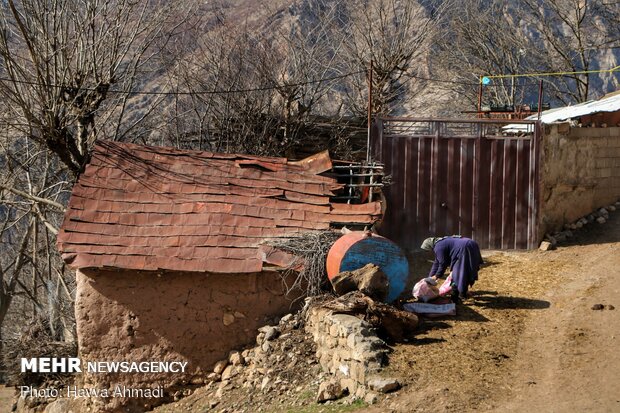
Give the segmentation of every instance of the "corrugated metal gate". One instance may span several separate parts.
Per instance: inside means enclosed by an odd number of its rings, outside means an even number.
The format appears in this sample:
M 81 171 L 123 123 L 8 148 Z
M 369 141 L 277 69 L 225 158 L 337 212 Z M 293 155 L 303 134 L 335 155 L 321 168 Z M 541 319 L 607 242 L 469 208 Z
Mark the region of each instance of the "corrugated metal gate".
M 466 120 L 449 120 L 398 118 L 376 118 L 372 130 L 372 157 L 385 163 L 385 173 L 391 175 L 392 184 L 386 188 L 387 210 L 380 232 L 407 249 L 416 249 L 426 237 L 459 234 L 475 239 L 482 248 L 505 249 L 535 248 L 538 242 L 537 225 L 539 198 L 539 147 L 540 123 L 529 121 Z

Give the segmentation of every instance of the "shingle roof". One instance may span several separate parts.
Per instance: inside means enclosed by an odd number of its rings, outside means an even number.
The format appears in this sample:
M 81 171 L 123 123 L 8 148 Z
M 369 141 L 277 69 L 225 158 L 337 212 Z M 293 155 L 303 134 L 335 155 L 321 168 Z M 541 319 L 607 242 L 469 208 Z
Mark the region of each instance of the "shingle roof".
M 334 223 L 350 223 L 371 224 L 379 218 L 381 211 L 379 202 L 355 205 L 329 203 L 329 197 L 342 186 L 332 178 L 317 174 L 332 167 L 327 153 L 299 162 L 290 162 L 285 159 L 171 149 L 105 141 L 98 141 L 90 162 L 74 187 L 62 227 L 58 236 L 58 246 L 64 260 L 74 268 L 109 267 L 127 269 L 239 273 L 258 272 L 262 270 L 264 254 L 259 247 L 266 239 L 289 236 L 299 232 L 328 229 Z

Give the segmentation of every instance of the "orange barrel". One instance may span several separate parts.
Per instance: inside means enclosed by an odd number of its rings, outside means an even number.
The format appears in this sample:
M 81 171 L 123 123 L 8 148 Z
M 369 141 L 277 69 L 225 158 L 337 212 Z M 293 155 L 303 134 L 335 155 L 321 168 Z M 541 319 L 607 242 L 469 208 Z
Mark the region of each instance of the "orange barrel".
M 408 260 L 402 250 L 393 242 L 381 236 L 368 232 L 355 231 L 343 236 L 336 241 L 328 252 L 327 261 L 327 273 L 330 280 L 340 272 L 357 270 L 370 263 L 377 265 L 386 275 L 389 281 L 389 288 L 387 302 L 391 302 L 398 298 L 405 288 L 409 272 Z

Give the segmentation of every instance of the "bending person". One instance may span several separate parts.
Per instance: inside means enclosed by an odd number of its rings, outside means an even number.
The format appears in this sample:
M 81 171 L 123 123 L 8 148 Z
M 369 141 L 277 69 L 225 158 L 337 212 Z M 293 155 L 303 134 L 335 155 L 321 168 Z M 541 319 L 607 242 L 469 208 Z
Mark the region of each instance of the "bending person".
M 421 248 L 428 251 L 434 251 L 435 255 L 435 259 L 429 275 L 435 278 L 443 276 L 447 268 L 450 267 L 452 278 L 452 297 L 454 301 L 466 297 L 469 289 L 475 282 L 478 278 L 478 273 L 480 266 L 483 262 L 478 244 L 474 240 L 459 236 L 449 236 L 447 237 L 436 237 L 428 238 L 422 243 Z

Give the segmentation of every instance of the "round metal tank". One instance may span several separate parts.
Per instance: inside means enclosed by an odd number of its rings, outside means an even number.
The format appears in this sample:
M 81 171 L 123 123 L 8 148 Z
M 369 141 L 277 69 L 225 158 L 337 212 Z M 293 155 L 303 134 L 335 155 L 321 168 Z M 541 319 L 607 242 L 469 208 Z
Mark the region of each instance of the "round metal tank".
M 344 235 L 336 241 L 329 251 L 327 258 L 327 273 L 330 280 L 340 272 L 357 270 L 370 263 L 377 265 L 386 275 L 389 281 L 389 288 L 387 302 L 391 302 L 398 298 L 405 288 L 409 272 L 408 260 L 402 250 L 393 242 L 381 236 L 368 232 L 355 231 Z

